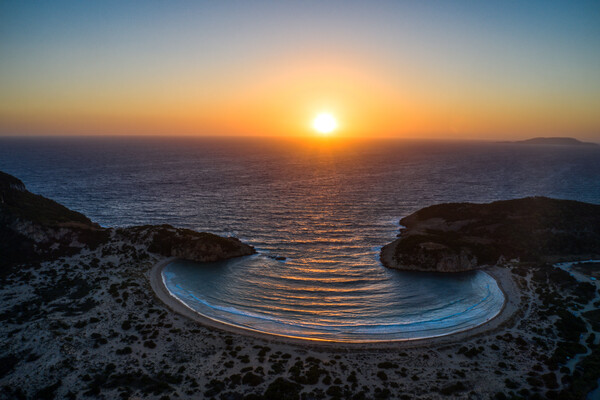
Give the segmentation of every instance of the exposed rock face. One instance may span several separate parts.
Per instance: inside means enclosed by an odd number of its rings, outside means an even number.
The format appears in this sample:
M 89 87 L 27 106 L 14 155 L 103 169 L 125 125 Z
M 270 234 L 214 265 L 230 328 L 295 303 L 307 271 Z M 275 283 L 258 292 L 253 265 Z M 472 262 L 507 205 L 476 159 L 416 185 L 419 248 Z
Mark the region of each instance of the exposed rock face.
M 419 210 L 399 222 L 406 227 L 401 230 L 400 238 L 382 248 L 381 261 L 387 267 L 408 270 L 446 272 L 456 272 L 472 270 L 484 265 L 494 265 L 512 259 L 524 261 L 553 261 L 561 259 L 596 258 L 600 253 L 600 206 L 581 202 L 540 197 L 493 202 L 489 204 L 456 203 L 436 205 Z
M 144 246 L 148 251 L 167 256 L 174 256 L 200 262 L 221 260 L 255 253 L 254 249 L 234 238 L 225 238 L 207 233 L 200 233 L 185 229 L 177 229 L 168 225 L 135 227 L 121 229 L 103 228 L 82 214 L 71 210 L 51 200 L 29 192 L 20 180 L 0 171 L 0 267 L 8 265 L 41 260 L 74 254 L 85 248 L 95 249 L 99 245 L 110 240 L 126 242 L 133 246 Z
M 403 252 L 398 255 L 394 253 L 402 240 L 398 239 L 393 242 L 383 247 L 381 253 L 381 258 L 384 265 L 390 268 L 418 271 L 453 272 L 457 272 L 466 271 L 478 268 L 478 261 L 476 256 L 466 249 L 462 249 L 457 252 L 452 250 L 446 246 L 439 243 L 431 242 L 426 242 L 420 243 L 413 248 L 410 254 Z
M 225 238 L 209 233 L 201 233 L 186 229 L 178 229 L 168 225 L 147 226 L 118 229 L 115 234 L 128 238 L 131 242 L 143 244 L 148 247 L 148 251 L 170 257 L 176 257 L 201 262 L 212 262 L 242 256 L 255 254 L 254 247 L 242 243 L 238 238 Z
M 26 190 L 25 186 L 22 181 L 10 175 L 0 171 L 0 192 L 8 191 L 9 190 L 24 191 Z M 4 202 L 3 200 L 0 200 L 0 204 Z

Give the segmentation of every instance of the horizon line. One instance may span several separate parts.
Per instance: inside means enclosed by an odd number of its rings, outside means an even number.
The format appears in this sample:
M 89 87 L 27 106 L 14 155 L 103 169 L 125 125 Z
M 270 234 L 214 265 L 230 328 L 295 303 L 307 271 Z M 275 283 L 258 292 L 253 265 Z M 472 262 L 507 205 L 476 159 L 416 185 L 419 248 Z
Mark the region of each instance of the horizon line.
M 245 138 L 268 139 L 309 139 L 317 141 L 325 142 L 345 140 L 387 140 L 410 141 L 434 141 L 459 142 L 513 143 L 533 139 L 554 139 L 563 138 L 574 139 L 584 143 L 589 143 L 600 144 L 600 139 L 580 139 L 576 136 L 558 135 L 546 135 L 528 136 L 516 139 L 470 138 L 462 138 L 438 136 L 427 136 L 423 137 L 411 136 L 377 135 L 379 136 L 365 135 L 333 135 L 325 137 L 312 134 L 299 135 L 299 134 L 282 135 L 268 134 L 241 134 L 237 133 L 221 134 L 155 133 L 87 133 L 76 134 L 66 133 L 62 134 L 48 133 L 0 133 L 0 138 L 22 139 L 29 138 L 33 139 L 48 138 L 99 138 L 103 137 L 110 138 L 208 138 L 215 139 L 219 138 L 228 139 L 241 139 Z

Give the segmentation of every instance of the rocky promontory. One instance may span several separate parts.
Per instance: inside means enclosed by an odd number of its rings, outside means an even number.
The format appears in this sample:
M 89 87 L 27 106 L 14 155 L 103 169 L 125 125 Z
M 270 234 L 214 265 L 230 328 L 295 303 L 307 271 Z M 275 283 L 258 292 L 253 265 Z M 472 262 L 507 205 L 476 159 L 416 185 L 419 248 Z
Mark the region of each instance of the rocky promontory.
M 201 233 L 186 229 L 175 228 L 169 225 L 128 227 L 129 228 L 103 228 L 82 214 L 71 210 L 54 201 L 28 191 L 22 181 L 8 174 L 0 172 L 0 268 L 25 262 L 33 262 L 76 254 L 85 248 L 93 250 L 100 245 L 112 242 L 139 248 L 158 255 L 169 257 L 173 256 L 200 262 L 216 261 L 255 253 L 254 248 L 241 242 L 235 238 L 227 238 L 208 233 Z
M 0 399 L 170 399 L 207 398 L 248 399 L 395 398 L 440 399 L 473 397 L 498 399 L 515 398 L 582 399 L 595 388 L 600 368 L 600 346 L 592 338 L 599 338 L 598 281 L 578 282 L 572 273 L 547 265 L 519 265 L 496 269 L 509 283 L 504 317 L 497 318 L 475 330 L 424 341 L 390 343 L 379 349 L 368 344 L 330 344 L 316 349 L 312 341 L 303 345 L 211 328 L 174 311 L 153 291 L 152 276 L 168 255 L 205 259 L 242 255 L 254 250 L 236 240 L 161 225 L 108 229 L 96 225 L 86 217 L 45 198 L 30 194 L 20 180 L 0 173 L 0 345 Z M 453 210 L 447 223 L 460 231 L 460 220 L 470 219 Z M 425 211 L 414 224 L 430 219 Z M 590 206 L 575 202 L 575 209 Z M 590 213 L 597 213 L 597 206 L 592 206 Z M 438 216 L 437 205 L 430 211 Z
M 525 262 L 549 262 L 565 260 L 598 258 L 600 254 L 600 205 L 568 200 L 560 200 L 543 197 L 532 197 L 521 199 L 498 201 L 489 204 L 455 203 L 441 204 L 424 208 L 400 220 L 400 224 L 404 226 L 398 239 L 382 248 L 381 261 L 386 267 L 405 270 L 441 272 L 456 272 L 472 270 L 487 265 L 501 264 L 505 261 L 515 259 Z

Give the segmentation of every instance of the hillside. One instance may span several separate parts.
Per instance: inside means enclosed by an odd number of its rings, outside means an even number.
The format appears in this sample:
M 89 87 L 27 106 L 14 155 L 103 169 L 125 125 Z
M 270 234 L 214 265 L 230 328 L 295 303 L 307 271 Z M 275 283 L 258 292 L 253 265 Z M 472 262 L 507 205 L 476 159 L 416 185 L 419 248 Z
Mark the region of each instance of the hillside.
M 199 261 L 215 261 L 255 253 L 254 249 L 235 238 L 224 238 L 208 233 L 201 233 L 185 229 L 179 229 L 168 225 L 133 227 L 117 229 L 99 227 L 83 214 L 71 210 L 54 201 L 28 191 L 22 181 L 10 175 L 0 171 L 0 268 L 25 262 L 40 261 L 78 253 L 84 248 L 93 249 L 110 241 L 117 243 L 125 243 L 132 246 L 144 246 L 149 252 L 169 257 L 174 256 Z
M 483 265 L 489 265 L 512 259 L 524 261 L 550 261 L 593 258 L 600 254 L 600 205 L 541 197 L 531 197 L 522 199 L 499 201 L 487 204 L 457 203 L 441 204 L 424 208 L 404 218 L 399 222 L 406 227 L 401 230 L 400 238 L 385 246 L 381 253 L 382 262 L 388 267 L 397 269 L 450 272 L 470 270 Z

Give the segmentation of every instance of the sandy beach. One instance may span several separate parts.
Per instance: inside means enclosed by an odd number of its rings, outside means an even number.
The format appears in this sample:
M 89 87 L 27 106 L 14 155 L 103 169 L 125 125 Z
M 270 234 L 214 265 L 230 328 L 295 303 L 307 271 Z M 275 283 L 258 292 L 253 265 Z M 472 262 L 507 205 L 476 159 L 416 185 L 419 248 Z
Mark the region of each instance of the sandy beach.
M 165 290 L 159 271 L 172 260 L 149 253 L 142 247 L 131 247 L 116 237 L 107 244 L 31 268 L 18 270 L 5 277 L 0 293 L 5 300 L 0 309 L 5 322 L 0 326 L 0 334 L 7 373 L 0 380 L 7 398 L 15 398 L 19 387 L 32 396 L 38 391 L 46 390 L 64 398 L 70 393 L 86 393 L 99 398 L 139 396 L 152 399 L 168 397 L 241 399 L 248 394 L 263 396 L 289 391 L 310 398 L 372 398 L 429 399 L 453 397 L 486 399 L 518 388 L 533 393 L 543 390 L 536 379 L 543 374 L 561 379 L 563 372 L 550 369 L 548 360 L 561 341 L 557 335 L 539 334 L 554 330 L 555 319 L 548 318 L 541 312 L 544 308 L 540 293 L 557 293 L 558 287 L 536 280 L 532 272 L 517 272 L 519 267 L 496 267 L 486 269 L 499 283 L 507 299 L 502 312 L 490 321 L 467 331 L 431 339 L 384 343 L 328 343 L 278 337 L 234 328 L 203 318 L 180 303 Z M 56 291 L 55 287 L 72 287 L 71 292 Z
M 52 234 L 31 228 L 31 223 L 15 223 L 17 227 L 33 236 L 55 240 L 53 235 L 72 234 L 70 247 L 59 256 L 8 266 L 0 276 L 0 399 L 49 398 L 149 399 L 202 398 L 225 400 L 274 399 L 310 400 L 331 399 L 432 399 L 452 397 L 461 399 L 550 398 L 579 398 L 594 388 L 600 334 L 597 330 L 598 288 L 586 274 L 579 282 L 567 271 L 543 263 L 515 263 L 483 269 L 496 280 L 506 299 L 501 310 L 493 319 L 472 329 L 435 338 L 373 343 L 324 342 L 269 335 L 229 326 L 200 316 L 170 295 L 164 286 L 161 271 L 173 259 L 159 254 L 173 254 L 168 245 L 173 236 L 199 244 L 213 243 L 215 252 L 223 255 L 222 246 L 232 245 L 230 256 L 241 255 L 239 242 L 163 226 L 100 230 L 83 216 L 46 200 L 48 209 L 91 225 L 87 235 L 103 234 L 88 246 L 80 246 L 85 236 L 61 228 Z M 31 201 L 44 201 L 24 191 L 21 183 L 16 190 Z M 200 246 L 190 246 L 204 259 L 211 255 Z

